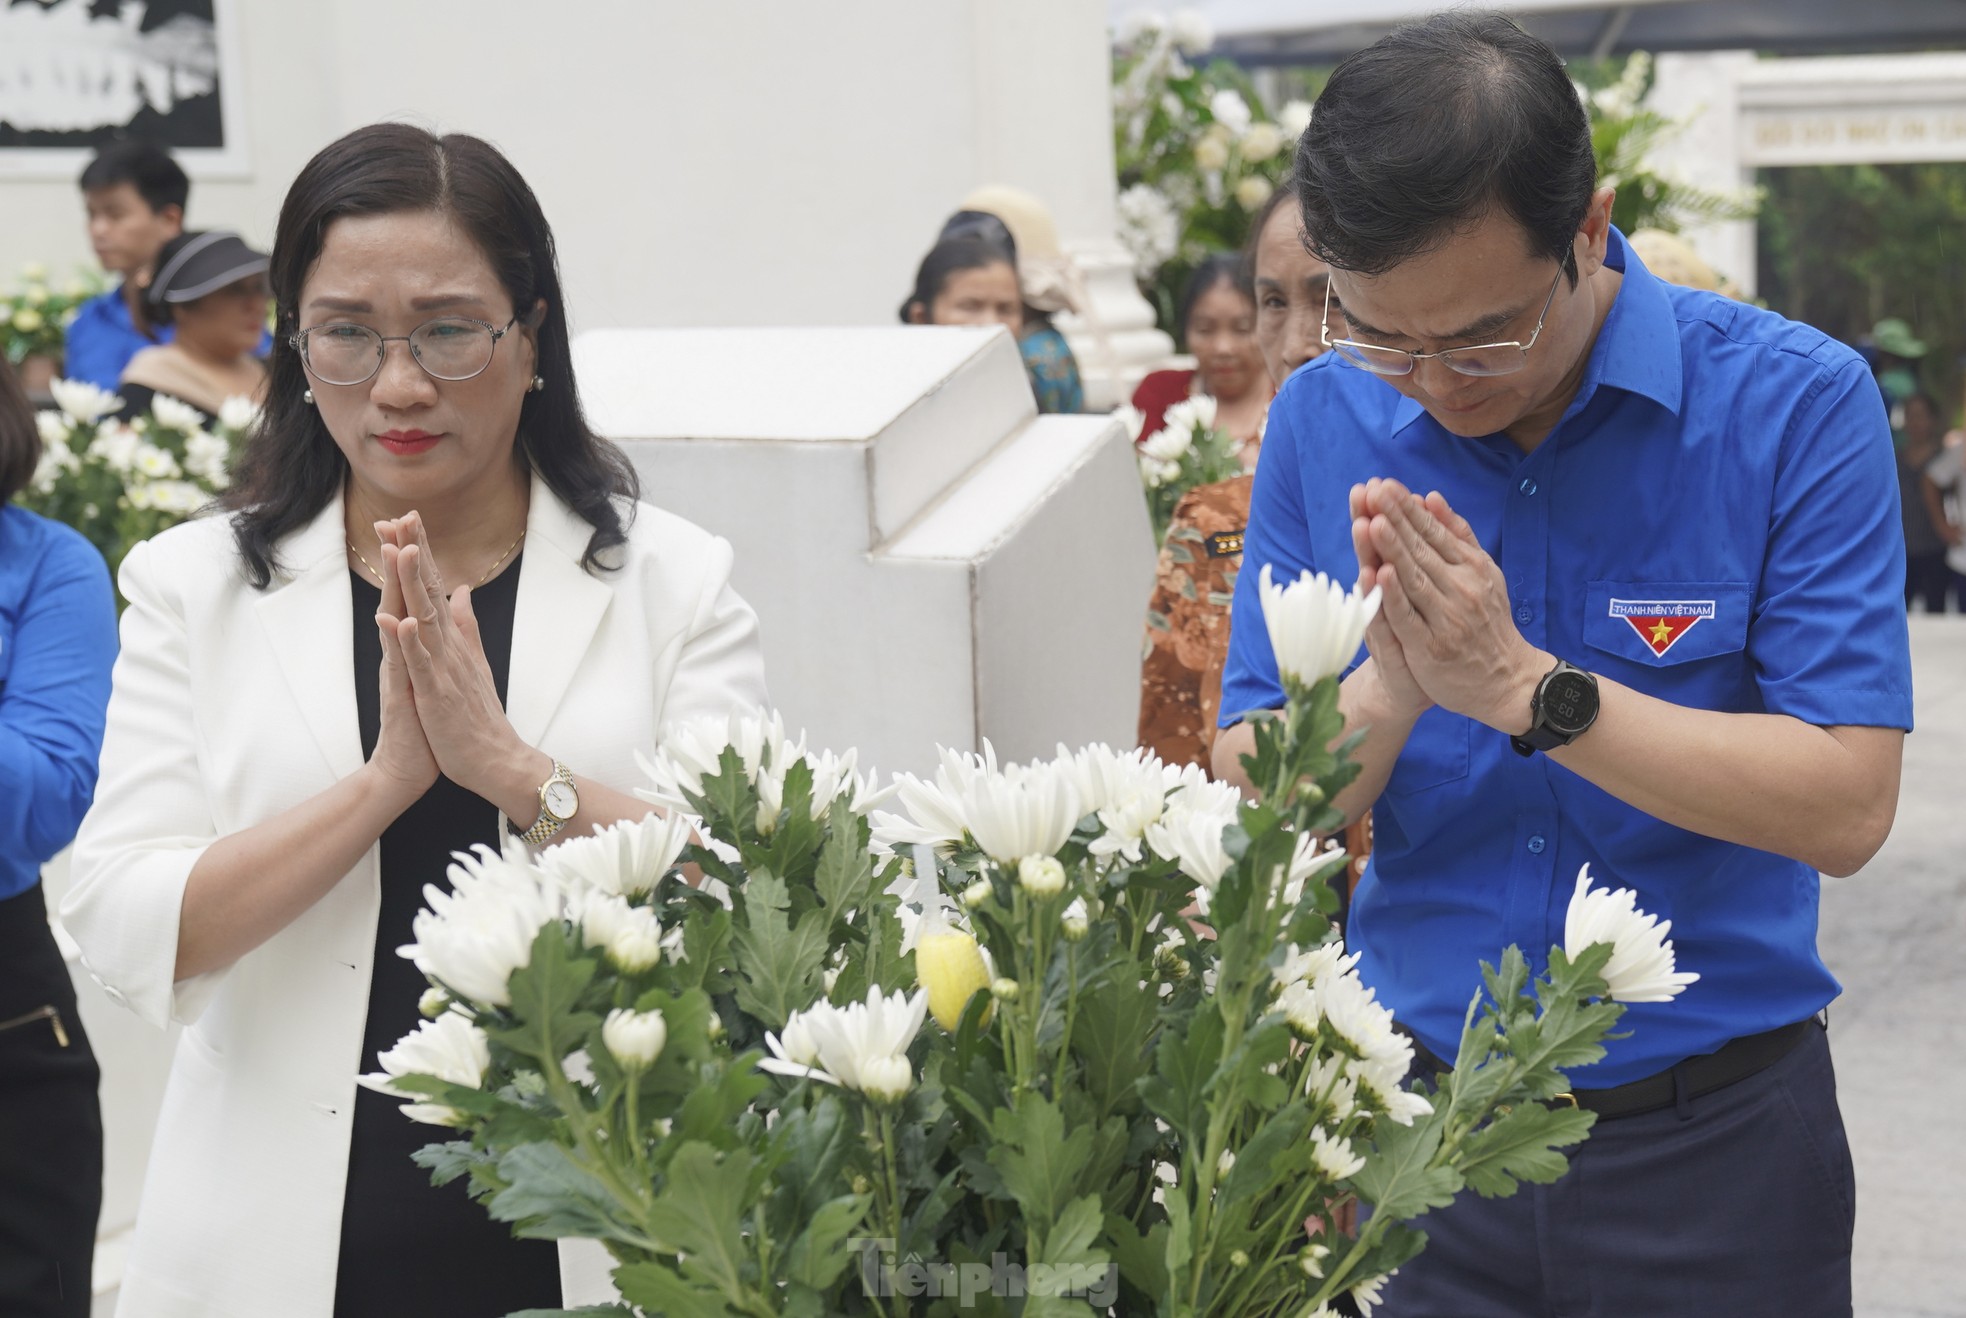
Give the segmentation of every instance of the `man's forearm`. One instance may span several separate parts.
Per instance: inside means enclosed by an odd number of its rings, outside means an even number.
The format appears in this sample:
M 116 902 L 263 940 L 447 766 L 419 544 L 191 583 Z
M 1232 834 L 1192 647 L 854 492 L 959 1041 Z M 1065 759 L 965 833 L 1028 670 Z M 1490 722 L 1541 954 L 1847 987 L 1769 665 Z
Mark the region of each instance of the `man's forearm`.
M 1863 727 L 1821 728 L 1786 715 L 1717 712 L 1676 706 L 1600 677 L 1600 712 L 1595 725 L 1572 745 L 1549 752 L 1552 759 L 1632 807 L 1688 831 L 1798 859 L 1834 876 L 1861 869 L 1888 835 L 1898 797 L 1902 731 Z

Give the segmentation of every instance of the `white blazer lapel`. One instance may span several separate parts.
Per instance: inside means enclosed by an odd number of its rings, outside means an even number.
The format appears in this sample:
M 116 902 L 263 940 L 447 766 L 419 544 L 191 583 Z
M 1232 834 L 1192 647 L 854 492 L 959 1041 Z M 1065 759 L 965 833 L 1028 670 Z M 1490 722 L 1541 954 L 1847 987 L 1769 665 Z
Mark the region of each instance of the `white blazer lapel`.
M 279 547 L 285 581 L 270 588 L 256 602 L 255 611 L 300 713 L 337 781 L 355 772 L 363 763 L 354 681 L 352 646 L 353 607 L 346 555 L 343 501 L 339 495 L 307 526 Z
M 594 529 L 564 504 L 538 476 L 533 478 L 525 548 L 520 570 L 508 680 L 507 715 L 518 735 L 530 745 L 539 746 L 551 717 L 559 707 L 585 657 L 613 597 L 613 589 L 581 567 L 581 559 Z

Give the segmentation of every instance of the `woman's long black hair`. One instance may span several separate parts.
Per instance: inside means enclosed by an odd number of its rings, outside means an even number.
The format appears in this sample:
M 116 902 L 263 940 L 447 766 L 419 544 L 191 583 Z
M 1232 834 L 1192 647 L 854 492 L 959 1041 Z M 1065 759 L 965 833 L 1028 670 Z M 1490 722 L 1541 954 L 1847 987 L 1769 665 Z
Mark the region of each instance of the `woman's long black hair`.
M 320 254 L 329 224 L 346 216 L 428 211 L 445 215 L 481 247 L 520 315 L 543 300 L 545 312 L 535 332 L 538 371 L 546 389 L 524 395 L 517 440 L 523 459 L 561 499 L 594 528 L 582 562 L 591 569 L 599 565 L 599 554 L 626 541 L 625 523 L 615 500 L 638 498 L 639 480 L 625 453 L 590 429 L 575 387 L 564 300 L 552 234 L 534 193 L 510 162 L 492 145 L 462 133 L 437 136 L 410 124 L 382 123 L 355 130 L 323 149 L 300 172 L 282 205 L 269 273 L 277 316 L 265 407 L 220 505 L 231 512 L 235 537 L 253 585 L 264 589 L 278 570 L 278 542 L 310 522 L 333 500 L 347 477 L 347 464 L 316 409 L 304 399 L 310 383 L 289 337 L 297 328 L 301 287 Z

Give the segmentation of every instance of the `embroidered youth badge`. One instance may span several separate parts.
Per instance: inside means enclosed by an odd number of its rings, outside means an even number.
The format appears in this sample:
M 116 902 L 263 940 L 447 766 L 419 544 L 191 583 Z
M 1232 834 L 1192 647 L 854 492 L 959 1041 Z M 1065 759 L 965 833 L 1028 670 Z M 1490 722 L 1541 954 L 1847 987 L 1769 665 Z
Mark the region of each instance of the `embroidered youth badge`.
M 1700 620 L 1716 616 L 1717 609 L 1715 600 L 1623 600 L 1614 598 L 1609 601 L 1609 616 L 1625 619 L 1656 657 L 1663 657 Z

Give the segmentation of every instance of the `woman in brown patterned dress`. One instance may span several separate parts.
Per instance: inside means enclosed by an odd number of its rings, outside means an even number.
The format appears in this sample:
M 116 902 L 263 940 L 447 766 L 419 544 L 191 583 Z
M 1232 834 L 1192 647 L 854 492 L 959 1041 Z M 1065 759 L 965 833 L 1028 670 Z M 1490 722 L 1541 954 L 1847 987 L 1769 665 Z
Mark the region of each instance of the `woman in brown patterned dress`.
M 1148 608 L 1138 735 L 1138 743 L 1169 763 L 1210 764 L 1229 636 L 1229 613 L 1249 514 L 1252 474 L 1190 490 L 1177 505 L 1160 556 L 1157 584 Z M 1307 250 L 1289 184 L 1278 187 L 1254 223 L 1244 261 L 1245 281 L 1257 305 L 1256 338 L 1274 387 L 1322 351 L 1327 267 Z M 1369 817 L 1347 829 L 1346 844 L 1353 857 L 1353 882 L 1370 842 Z

